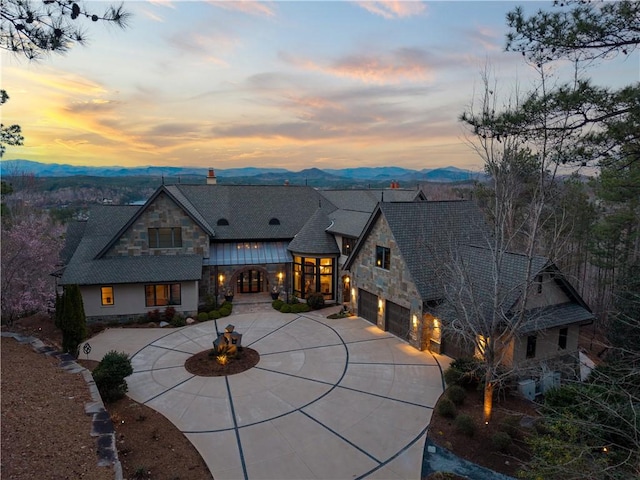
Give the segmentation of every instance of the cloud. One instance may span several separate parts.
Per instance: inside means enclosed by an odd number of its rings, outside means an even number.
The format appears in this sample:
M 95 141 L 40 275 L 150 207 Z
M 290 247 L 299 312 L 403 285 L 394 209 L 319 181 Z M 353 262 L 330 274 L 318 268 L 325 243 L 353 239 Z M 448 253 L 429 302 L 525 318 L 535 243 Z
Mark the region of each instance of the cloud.
M 385 53 L 381 52 L 375 55 L 365 54 L 357 54 L 346 56 L 325 64 L 321 64 L 285 53 L 280 53 L 280 59 L 289 64 L 307 70 L 317 71 L 338 77 L 345 77 L 355 79 L 367 83 L 385 84 L 389 83 L 414 82 L 422 82 L 433 79 L 434 75 L 433 62 L 426 51 L 418 48 L 404 47 Z
M 236 38 L 220 33 L 206 34 L 197 33 L 185 34 L 183 31 L 174 35 L 168 39 L 169 43 L 175 48 L 181 52 L 207 60 L 209 62 L 218 64 L 224 66 L 228 66 L 228 63 L 220 57 L 231 53 L 240 43 Z
M 481 49 L 493 52 L 502 52 L 503 48 L 503 44 L 504 34 L 489 28 L 480 26 L 466 33 L 467 37 L 471 40 L 472 44 L 481 47 Z
M 381 16 L 387 19 L 405 18 L 422 14 L 426 12 L 426 6 L 422 1 L 400 0 L 359 0 L 354 2 L 358 5 L 371 13 Z
M 217 7 L 227 10 L 237 11 L 251 15 L 273 17 L 276 15 L 276 11 L 272 2 L 264 2 L 252 0 L 235 0 L 231 1 L 225 0 L 208 0 L 208 3 Z

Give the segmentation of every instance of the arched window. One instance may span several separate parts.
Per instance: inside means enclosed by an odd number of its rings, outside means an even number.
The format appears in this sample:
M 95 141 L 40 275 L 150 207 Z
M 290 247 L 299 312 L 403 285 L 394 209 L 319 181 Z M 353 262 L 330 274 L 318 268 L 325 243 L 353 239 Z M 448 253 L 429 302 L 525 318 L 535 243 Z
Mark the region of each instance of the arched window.
M 221 218 L 217 221 L 217 225 L 220 226 L 225 226 L 229 225 L 229 221 L 225 218 Z
M 279 219 L 274 217 L 275 218 L 271 218 L 269 222 L 269 225 L 280 225 L 280 223 Z

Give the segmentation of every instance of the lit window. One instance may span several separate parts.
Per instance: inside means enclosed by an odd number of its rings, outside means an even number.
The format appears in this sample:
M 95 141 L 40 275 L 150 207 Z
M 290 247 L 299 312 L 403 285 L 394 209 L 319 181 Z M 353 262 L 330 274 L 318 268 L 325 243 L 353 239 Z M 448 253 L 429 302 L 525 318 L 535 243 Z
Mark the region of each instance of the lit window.
M 342 237 L 342 254 L 348 256 L 351 252 L 355 244 L 356 239 L 351 238 L 347 237 Z
M 376 246 L 376 266 L 383 269 L 388 270 L 390 269 L 390 249 L 386 247 Z
M 109 286 L 104 286 L 106 287 L 101 287 L 101 304 L 104 306 L 114 305 L 114 302 L 113 287 Z
M 173 305 L 181 305 L 181 285 L 178 283 L 174 284 L 167 284 L 145 285 L 145 303 L 147 307 Z
M 176 227 L 172 228 L 148 228 L 149 248 L 178 248 L 182 247 L 182 242 L 181 227 Z

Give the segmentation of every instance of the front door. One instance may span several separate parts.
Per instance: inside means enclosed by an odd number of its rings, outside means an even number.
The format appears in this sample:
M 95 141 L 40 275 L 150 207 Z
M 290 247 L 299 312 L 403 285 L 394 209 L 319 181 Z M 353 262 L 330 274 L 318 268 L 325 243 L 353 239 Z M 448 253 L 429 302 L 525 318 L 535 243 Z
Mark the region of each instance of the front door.
M 263 291 L 264 280 L 264 276 L 263 272 L 256 270 L 249 270 L 242 273 L 238 275 L 237 282 L 237 293 L 258 293 Z

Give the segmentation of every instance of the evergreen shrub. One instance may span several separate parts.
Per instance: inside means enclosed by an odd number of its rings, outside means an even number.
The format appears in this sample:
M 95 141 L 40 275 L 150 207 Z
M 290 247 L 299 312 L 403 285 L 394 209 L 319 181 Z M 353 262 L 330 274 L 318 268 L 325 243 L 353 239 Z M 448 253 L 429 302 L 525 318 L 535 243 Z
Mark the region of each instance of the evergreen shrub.
M 476 427 L 472 417 L 466 414 L 459 414 L 455 419 L 454 423 L 456 430 L 460 432 L 469 437 L 471 437 L 474 435 Z
M 94 380 L 104 402 L 110 403 L 124 397 L 128 388 L 125 378 L 133 373 L 133 369 L 128 354 L 112 350 L 107 353 L 92 373 Z
M 457 413 L 455 405 L 449 398 L 445 397 L 441 398 L 437 405 L 437 413 L 442 416 L 448 418 L 455 418 Z
M 319 292 L 315 292 L 310 295 L 307 299 L 307 304 L 310 308 L 315 310 L 323 308 L 325 305 L 325 300 L 323 295 Z

